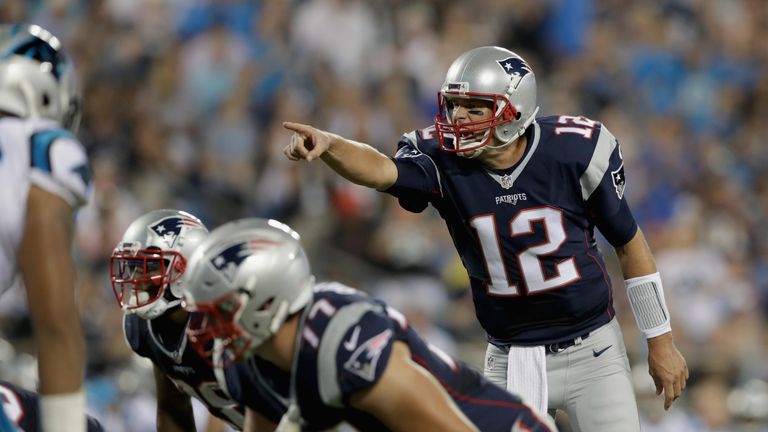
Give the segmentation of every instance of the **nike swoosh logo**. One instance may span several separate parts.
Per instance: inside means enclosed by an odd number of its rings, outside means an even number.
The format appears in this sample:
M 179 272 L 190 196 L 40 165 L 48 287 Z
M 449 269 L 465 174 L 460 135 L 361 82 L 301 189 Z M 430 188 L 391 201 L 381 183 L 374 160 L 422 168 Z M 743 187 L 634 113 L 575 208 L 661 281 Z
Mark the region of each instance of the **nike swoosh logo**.
M 351 351 L 357 347 L 358 339 L 360 331 L 360 326 L 356 326 L 349 340 L 345 341 L 343 344 L 345 349 L 349 351 Z
M 598 351 L 593 349 L 593 357 L 598 357 L 601 355 L 611 347 L 613 345 L 610 345 Z

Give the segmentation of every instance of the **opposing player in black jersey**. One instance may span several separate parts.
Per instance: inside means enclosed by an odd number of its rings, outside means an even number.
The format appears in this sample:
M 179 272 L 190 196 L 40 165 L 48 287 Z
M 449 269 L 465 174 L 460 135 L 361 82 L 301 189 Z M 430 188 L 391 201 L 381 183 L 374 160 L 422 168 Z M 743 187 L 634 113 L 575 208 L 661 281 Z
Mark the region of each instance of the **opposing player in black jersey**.
M 165 209 L 152 211 L 137 218 L 128 228 L 112 254 L 110 266 L 111 281 L 118 303 L 124 311 L 124 331 L 127 342 L 134 352 L 153 361 L 157 396 L 157 425 L 159 431 L 195 431 L 190 396 L 200 400 L 212 414 L 239 430 L 243 427 L 244 409 L 220 389 L 209 362 L 202 358 L 189 346 L 185 330 L 191 315 L 180 307 L 181 277 L 185 270 L 189 256 L 196 246 L 208 235 L 208 231 L 199 219 L 183 211 Z M 272 421 L 280 420 L 279 414 Z
M 37 432 L 44 430 L 40 410 L 40 394 L 27 390 L 8 382 L 0 380 L 0 431 L 13 431 L 17 428 L 24 432 Z M 104 430 L 100 423 L 94 418 L 90 416 L 86 416 L 86 426 L 87 432 L 103 432 Z
M 183 284 L 185 307 L 203 316 L 189 330 L 191 342 L 203 353 L 210 352 L 210 346 L 218 347 L 210 354 L 224 370 L 226 388 L 233 397 L 248 407 L 246 431 L 259 417 L 248 394 L 255 388 L 270 387 L 277 397 L 287 398 L 289 408 L 282 423 L 306 430 L 325 430 L 345 421 L 362 431 L 547 431 L 552 430 L 533 410 L 511 394 L 492 384 L 476 372 L 426 343 L 410 326 L 402 314 L 383 303 L 351 288 L 335 283 L 316 284 L 297 233 L 275 220 L 243 219 L 219 227 L 197 248 L 190 260 Z M 234 361 L 226 367 L 226 359 Z
M 610 281 L 594 235 L 597 227 L 616 250 L 636 322 L 648 339 L 650 372 L 659 393 L 664 392 L 666 409 L 682 393 L 688 374 L 686 362 L 674 345 L 660 277 L 648 245 L 624 198 L 626 179 L 619 143 L 603 124 L 583 117 L 563 115 L 537 118 L 536 83 L 532 68 L 518 55 L 500 47 L 480 47 L 465 52 L 452 63 L 439 94 L 439 113 L 433 126 L 402 135 L 396 155 L 391 159 L 369 146 L 303 124 L 283 123 L 294 134 L 283 153 L 292 160 L 319 158 L 348 180 L 393 194 L 405 209 L 420 213 L 431 203 L 444 219 L 470 278 L 476 314 L 489 338 L 485 375 L 521 394 L 536 407 L 566 409 L 576 431 L 638 431 L 639 423 L 622 335 L 614 316 Z

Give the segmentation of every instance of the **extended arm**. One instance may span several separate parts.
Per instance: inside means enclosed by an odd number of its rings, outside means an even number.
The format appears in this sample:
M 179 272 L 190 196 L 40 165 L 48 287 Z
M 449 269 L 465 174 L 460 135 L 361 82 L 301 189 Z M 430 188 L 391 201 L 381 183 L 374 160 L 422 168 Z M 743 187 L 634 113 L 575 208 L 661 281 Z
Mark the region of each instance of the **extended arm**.
M 638 324 L 648 337 L 649 357 L 649 372 L 655 382 L 657 394 L 665 393 L 665 409 L 669 408 L 674 400 L 678 398 L 685 387 L 689 374 L 686 361 L 674 345 L 669 320 L 669 314 L 664 301 L 663 290 L 653 257 L 642 232 L 639 227 L 634 237 L 626 244 L 616 248 L 618 258 L 626 283 L 632 309 Z
M 27 292 L 28 303 L 38 349 L 38 366 L 40 381 L 42 419 L 45 431 L 85 431 L 85 400 L 81 389 L 84 375 L 85 344 L 76 301 L 75 276 L 71 249 L 74 228 L 72 209 L 65 200 L 36 186 L 31 186 L 28 196 L 25 226 L 19 252 L 19 264 Z
M 394 342 L 389 362 L 380 380 L 371 388 L 357 392 L 352 397 L 350 402 L 353 407 L 370 413 L 383 422 L 392 431 L 473 431 L 477 430 L 459 409 L 435 378 L 411 360 L 409 350 L 403 342 Z
M 254 410 L 247 408 L 246 411 L 246 416 L 243 431 L 246 432 L 271 432 L 275 430 L 277 426 L 271 421 Z
M 374 148 L 366 144 L 350 140 L 335 134 L 320 130 L 308 125 L 289 122 L 284 122 L 283 127 L 294 132 L 289 143 L 284 149 L 284 154 L 291 160 L 295 161 L 303 159 L 310 161 L 319 157 L 330 167 L 339 174 L 354 183 L 380 190 L 385 190 L 394 184 L 397 179 L 397 168 L 392 160 Z
M 180 391 L 164 373 L 155 366 L 154 370 L 157 404 L 157 428 L 158 432 L 173 432 L 194 431 L 196 430 L 190 396 Z

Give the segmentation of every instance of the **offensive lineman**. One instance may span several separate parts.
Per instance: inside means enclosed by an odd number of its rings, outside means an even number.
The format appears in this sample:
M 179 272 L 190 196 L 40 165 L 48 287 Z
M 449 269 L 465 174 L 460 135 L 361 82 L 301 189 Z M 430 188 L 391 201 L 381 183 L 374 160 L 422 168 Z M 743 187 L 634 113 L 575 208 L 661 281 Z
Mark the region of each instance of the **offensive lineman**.
M 266 386 L 278 397 L 288 397 L 288 410 L 279 430 L 325 430 L 345 421 L 362 431 L 537 431 L 554 430 L 517 397 L 490 383 L 478 373 L 426 343 L 410 326 L 402 314 L 378 300 L 337 283 L 316 284 L 297 233 L 280 222 L 253 218 L 234 221 L 218 228 L 193 252 L 183 284 L 185 307 L 202 314 L 201 319 L 189 328 L 192 344 L 203 353 L 209 353 L 212 345 L 219 348 L 211 353 L 217 365 L 225 368 L 222 382 L 235 399 L 249 407 L 245 431 L 255 431 L 259 417 L 250 394 L 255 389 Z

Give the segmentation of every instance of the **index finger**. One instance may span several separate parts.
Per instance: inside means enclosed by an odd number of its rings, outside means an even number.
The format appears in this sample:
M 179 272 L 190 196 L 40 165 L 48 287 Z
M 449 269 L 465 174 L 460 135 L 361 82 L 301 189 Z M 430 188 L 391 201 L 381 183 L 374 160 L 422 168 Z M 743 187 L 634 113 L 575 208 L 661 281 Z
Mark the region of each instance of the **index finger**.
M 311 126 L 299 123 L 285 121 L 282 124 L 283 127 L 289 130 L 303 134 L 307 135 L 311 134 L 312 128 Z

